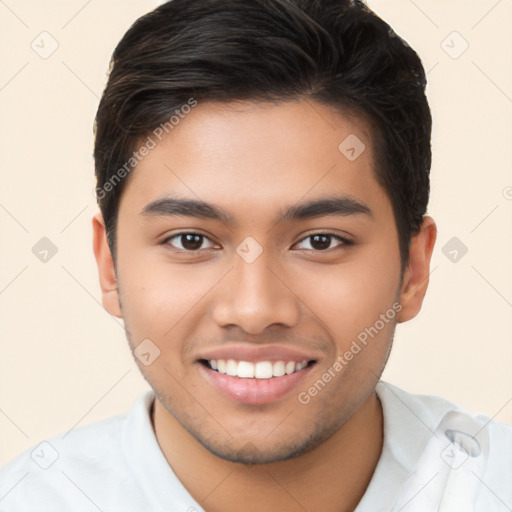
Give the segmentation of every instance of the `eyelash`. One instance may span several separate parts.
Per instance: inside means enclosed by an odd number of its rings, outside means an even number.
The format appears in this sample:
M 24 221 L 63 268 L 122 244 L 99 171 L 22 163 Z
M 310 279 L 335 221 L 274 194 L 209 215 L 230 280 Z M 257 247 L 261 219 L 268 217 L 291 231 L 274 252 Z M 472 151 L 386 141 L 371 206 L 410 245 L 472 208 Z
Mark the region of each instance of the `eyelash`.
M 341 242 L 340 246 L 348 246 L 353 245 L 353 242 L 345 238 L 335 234 L 327 232 L 319 232 L 308 235 L 297 242 L 298 243 L 302 242 L 307 239 L 316 236 L 323 236 L 331 238 Z M 190 231 L 178 233 L 166 238 L 162 241 L 162 245 L 170 245 L 169 241 L 175 238 L 178 238 L 187 235 L 193 235 L 198 236 L 211 241 L 207 236 L 201 233 Z M 193 254 L 198 253 L 201 249 L 192 250 L 182 249 L 178 248 L 177 250 L 184 252 Z M 309 249 L 305 249 L 308 251 L 313 251 L 318 253 L 322 252 L 324 253 L 334 249 L 331 247 L 323 250 Z

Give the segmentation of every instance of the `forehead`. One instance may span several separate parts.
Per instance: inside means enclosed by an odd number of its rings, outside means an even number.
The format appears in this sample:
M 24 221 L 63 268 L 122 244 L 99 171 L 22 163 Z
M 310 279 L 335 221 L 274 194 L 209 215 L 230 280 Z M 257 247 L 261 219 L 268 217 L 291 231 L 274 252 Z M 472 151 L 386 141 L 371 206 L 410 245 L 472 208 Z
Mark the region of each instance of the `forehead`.
M 185 116 L 160 140 L 150 134 L 156 144 L 138 164 L 122 196 L 120 209 L 124 206 L 141 210 L 149 203 L 170 194 L 180 197 L 197 199 L 238 209 L 238 214 L 250 219 L 256 207 L 259 216 L 268 211 L 273 220 L 277 208 L 327 195 L 347 195 L 366 203 L 382 200 L 383 191 L 375 178 L 371 136 L 368 125 L 361 119 L 346 116 L 331 107 L 308 101 L 279 103 L 200 103 Z

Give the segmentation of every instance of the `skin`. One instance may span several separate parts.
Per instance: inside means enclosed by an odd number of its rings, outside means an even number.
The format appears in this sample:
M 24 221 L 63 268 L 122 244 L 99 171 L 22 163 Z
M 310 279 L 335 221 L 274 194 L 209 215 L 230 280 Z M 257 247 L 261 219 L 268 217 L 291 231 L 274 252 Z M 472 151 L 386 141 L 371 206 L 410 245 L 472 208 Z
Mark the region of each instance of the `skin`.
M 135 360 L 157 396 L 152 417 L 157 439 L 169 464 L 193 497 L 208 511 L 239 511 L 242 498 L 244 510 L 352 511 L 364 493 L 379 459 L 383 438 L 383 415 L 374 389 L 388 358 L 396 323 L 409 320 L 419 312 L 428 284 L 429 266 L 436 235 L 434 220 L 425 216 L 421 229 L 411 240 L 409 266 L 401 273 L 398 237 L 390 199 L 375 178 L 369 126 L 362 120 L 351 118 L 330 107 L 306 101 L 279 103 L 243 103 L 229 104 L 201 103 L 140 162 L 126 185 L 119 205 L 116 268 L 110 253 L 100 212 L 93 219 L 94 243 L 104 306 L 109 313 L 124 319 L 131 349 L 148 337 L 160 350 L 160 356 L 148 367 Z M 296 389 L 272 403 L 261 405 L 239 403 L 224 396 L 204 378 L 198 356 L 206 350 L 235 342 L 244 345 L 294 346 L 315 357 L 315 362 Z M 359 333 L 371 326 L 399 300 L 401 310 L 306 406 L 298 401 L 298 393 L 311 387 L 349 348 Z M 281 212 L 293 204 L 332 196 L 348 195 L 368 207 L 372 214 L 330 215 L 276 222 Z M 147 204 L 166 195 L 206 201 L 230 214 L 237 224 L 189 216 L 141 215 Z M 349 134 L 355 134 L 367 148 L 355 161 L 349 161 L 337 148 Z M 263 251 L 253 263 L 247 263 L 235 250 L 248 235 L 256 239 Z M 186 253 L 175 234 L 193 231 L 206 236 L 199 251 Z M 307 236 L 328 232 L 351 240 L 349 245 L 330 237 L 324 247 Z

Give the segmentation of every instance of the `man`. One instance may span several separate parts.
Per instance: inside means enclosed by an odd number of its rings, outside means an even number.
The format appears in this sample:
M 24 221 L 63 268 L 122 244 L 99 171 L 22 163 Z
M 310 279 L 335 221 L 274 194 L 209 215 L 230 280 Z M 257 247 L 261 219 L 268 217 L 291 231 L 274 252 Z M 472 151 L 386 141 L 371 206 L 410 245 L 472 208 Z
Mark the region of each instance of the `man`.
M 105 309 L 125 321 L 127 337 L 138 366 L 153 390 L 141 397 L 129 414 L 73 430 L 67 437 L 49 439 L 46 446 L 60 455 L 48 468 L 37 467 L 27 451 L 11 463 L 0 477 L 0 510 L 204 511 L 499 511 L 512 509 L 512 428 L 469 413 L 438 397 L 412 395 L 380 379 L 390 351 L 396 325 L 418 314 L 427 288 L 430 260 L 437 233 L 433 219 L 425 215 L 429 192 L 431 116 L 425 96 L 425 73 L 415 52 L 361 2 L 344 0 L 173 0 L 136 21 L 114 51 L 110 76 L 97 112 L 95 156 L 99 213 L 93 217 L 94 246 Z

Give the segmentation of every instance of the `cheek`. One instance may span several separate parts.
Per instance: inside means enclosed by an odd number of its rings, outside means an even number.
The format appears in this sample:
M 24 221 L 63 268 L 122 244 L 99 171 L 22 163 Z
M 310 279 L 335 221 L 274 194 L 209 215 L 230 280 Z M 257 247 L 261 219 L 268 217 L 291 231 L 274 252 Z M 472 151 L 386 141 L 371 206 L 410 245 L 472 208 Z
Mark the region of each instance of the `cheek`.
M 338 351 L 342 349 L 360 334 L 377 323 L 381 337 L 389 337 L 397 313 L 392 307 L 396 300 L 399 280 L 399 267 L 394 259 L 388 266 L 385 261 L 372 262 L 359 260 L 350 264 L 327 267 L 320 272 L 310 273 L 305 272 L 301 274 L 302 290 L 300 296 L 315 315 L 327 328 L 338 344 Z M 382 326 L 381 315 L 388 313 L 387 322 Z
M 155 257 L 154 247 L 151 253 L 144 250 L 120 253 L 121 254 L 130 254 L 130 257 L 120 258 L 118 272 L 123 310 L 123 314 L 133 338 L 147 337 L 167 343 L 167 340 L 175 334 L 176 329 L 181 328 L 187 323 L 187 319 L 199 311 L 208 292 L 222 276 L 221 269 L 202 265 L 172 264 L 161 253 Z

